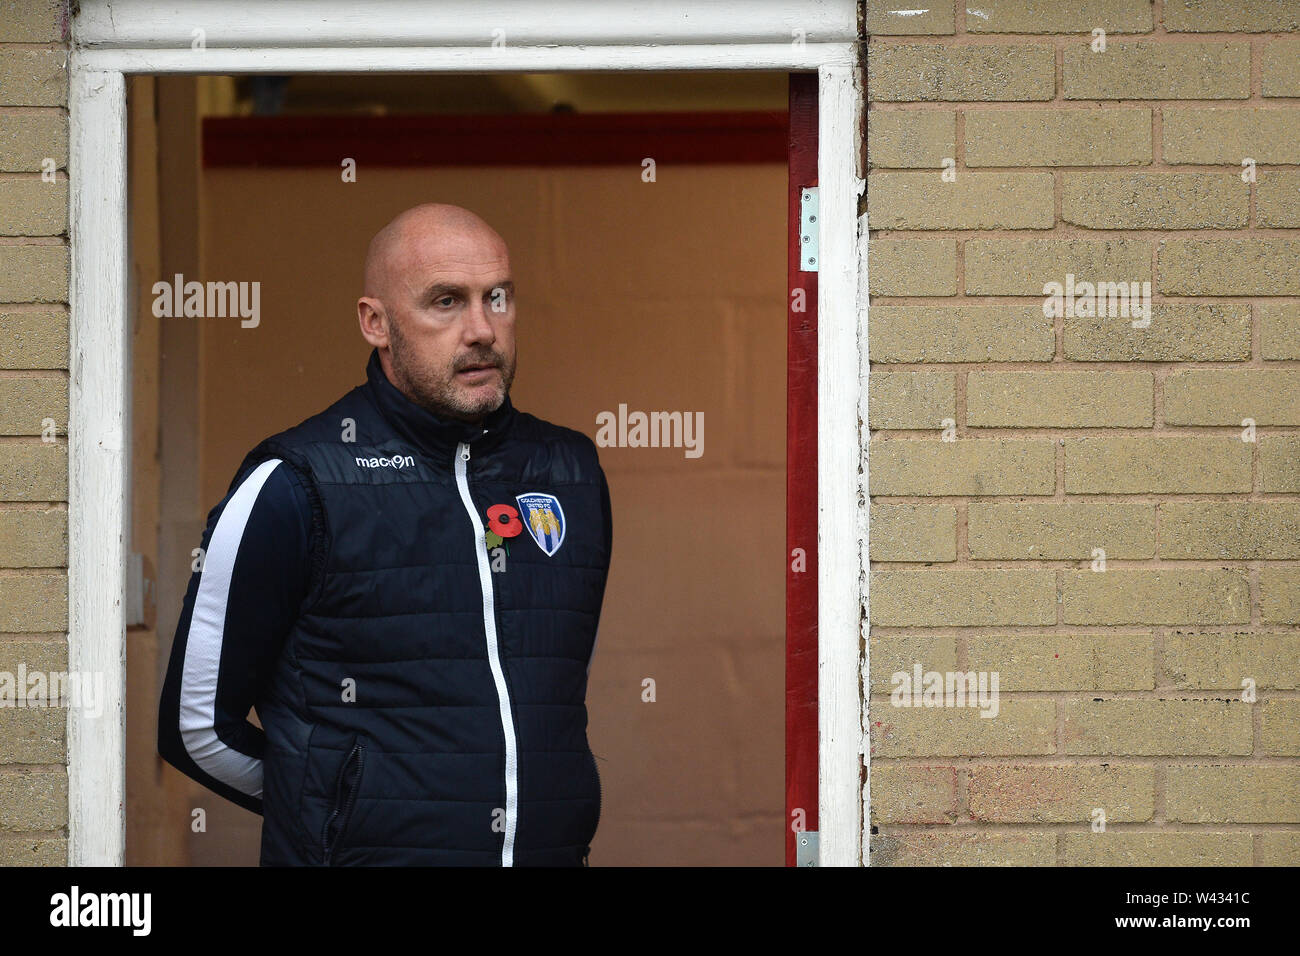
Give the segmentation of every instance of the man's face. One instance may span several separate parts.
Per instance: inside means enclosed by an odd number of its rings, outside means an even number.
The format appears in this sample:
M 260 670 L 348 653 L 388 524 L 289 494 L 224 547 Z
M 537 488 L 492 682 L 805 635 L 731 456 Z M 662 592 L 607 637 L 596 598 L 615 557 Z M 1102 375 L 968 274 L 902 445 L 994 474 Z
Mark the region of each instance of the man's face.
M 515 304 L 508 254 L 499 237 L 482 228 L 425 228 L 416 222 L 393 245 L 381 296 L 376 297 L 385 322 L 392 382 L 416 403 L 441 416 L 476 422 L 502 405 L 514 378 L 516 358 L 514 336 Z

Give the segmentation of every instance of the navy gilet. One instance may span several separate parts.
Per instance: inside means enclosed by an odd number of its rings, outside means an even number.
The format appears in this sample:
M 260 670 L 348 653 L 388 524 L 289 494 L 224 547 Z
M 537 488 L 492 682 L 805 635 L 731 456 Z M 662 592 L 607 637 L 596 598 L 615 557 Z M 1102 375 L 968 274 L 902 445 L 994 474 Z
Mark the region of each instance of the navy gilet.
M 600 814 L 600 778 L 587 738 L 586 687 L 609 564 L 612 537 L 608 488 L 592 440 L 514 409 L 509 399 L 479 425 L 441 418 L 414 404 L 389 382 L 372 351 L 366 381 L 320 413 L 259 443 L 243 460 L 231 488 L 261 462 L 279 458 L 301 477 L 312 504 L 312 564 L 309 590 L 257 707 L 265 733 L 262 865 L 580 865 L 585 862 Z

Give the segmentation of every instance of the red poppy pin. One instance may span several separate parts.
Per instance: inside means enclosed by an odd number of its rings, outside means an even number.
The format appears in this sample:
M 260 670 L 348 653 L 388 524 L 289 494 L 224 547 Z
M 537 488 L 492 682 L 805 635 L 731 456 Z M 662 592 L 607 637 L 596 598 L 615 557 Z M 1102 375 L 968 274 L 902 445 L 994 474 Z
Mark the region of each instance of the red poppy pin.
M 523 531 L 523 524 L 520 518 L 518 510 L 507 504 L 496 504 L 488 508 L 487 513 L 488 520 L 485 535 L 486 544 L 489 551 L 504 544 L 504 539 L 516 537 Z

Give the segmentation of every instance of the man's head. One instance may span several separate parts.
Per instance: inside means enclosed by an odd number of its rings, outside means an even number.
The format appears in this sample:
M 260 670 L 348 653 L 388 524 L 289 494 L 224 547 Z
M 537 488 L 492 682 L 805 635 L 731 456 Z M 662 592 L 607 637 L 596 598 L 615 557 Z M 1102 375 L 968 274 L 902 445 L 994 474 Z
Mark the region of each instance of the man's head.
M 411 400 L 439 416 L 477 422 L 502 405 L 513 381 L 516 359 L 514 333 L 514 291 L 507 248 L 501 237 L 483 220 L 464 208 L 431 202 L 403 211 L 371 239 L 365 263 L 364 293 L 356 305 L 362 336 L 376 349 L 388 379 Z

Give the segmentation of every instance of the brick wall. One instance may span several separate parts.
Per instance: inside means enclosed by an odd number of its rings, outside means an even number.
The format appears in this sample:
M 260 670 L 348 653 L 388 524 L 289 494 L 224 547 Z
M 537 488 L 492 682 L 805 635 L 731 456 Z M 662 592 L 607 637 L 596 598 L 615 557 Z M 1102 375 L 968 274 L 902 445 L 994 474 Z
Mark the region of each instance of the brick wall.
M 68 184 L 66 173 L 68 135 L 66 49 L 61 3 L 22 0 L 0 4 L 0 674 L 61 671 L 67 668 L 67 542 L 68 300 L 69 268 L 67 234 Z M 11 686 L 8 705 L 0 708 L 0 865 L 28 864 L 62 865 L 66 859 L 67 789 L 64 708 L 15 708 Z
M 1281 0 L 1084 0 L 1055 4 L 986 0 L 965 4 L 872 3 L 868 3 L 870 272 L 872 572 L 872 835 L 874 863 L 1137 863 L 1294 864 L 1300 861 L 1300 121 L 1300 2 Z M 66 16 L 56 0 L 16 0 L 0 8 L 0 672 L 66 668 L 68 266 Z M 0 708 L 0 863 L 62 863 L 66 856 L 65 716 L 61 709 Z M 1044 316 L 1043 285 L 1066 277 L 1151 283 L 1154 301 L 1148 328 L 1111 316 Z M 892 707 L 891 675 L 920 663 L 925 671 L 998 672 L 998 716 L 983 719 L 976 708 Z M 1242 182 L 1244 159 L 1255 160 L 1255 183 Z M 45 418 L 56 422 L 56 440 L 41 441 Z M 1106 31 L 1106 51 L 1092 49 L 1096 27 Z M 46 158 L 58 169 L 52 183 L 41 178 Z M 1254 701 L 1243 700 L 1243 677 L 1255 683 Z
M 1296 0 L 986 0 L 868 3 L 871 587 L 871 815 L 873 864 L 1024 864 L 1293 865 L 1300 861 L 1300 2 Z M 894 673 L 997 672 L 1000 704 L 994 718 L 968 706 L 899 706 Z M 1150 321 L 1116 313 L 1044 315 L 1045 283 L 1068 281 L 1151 283 Z

